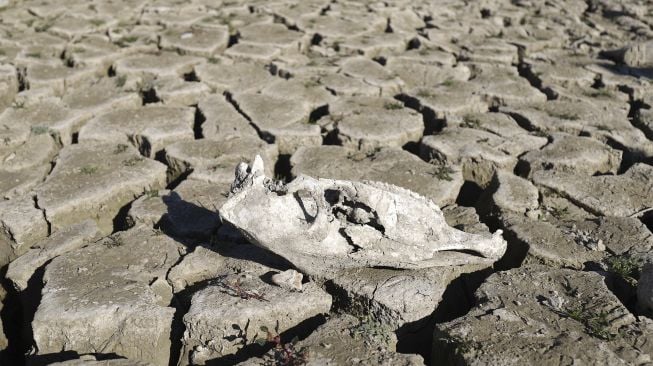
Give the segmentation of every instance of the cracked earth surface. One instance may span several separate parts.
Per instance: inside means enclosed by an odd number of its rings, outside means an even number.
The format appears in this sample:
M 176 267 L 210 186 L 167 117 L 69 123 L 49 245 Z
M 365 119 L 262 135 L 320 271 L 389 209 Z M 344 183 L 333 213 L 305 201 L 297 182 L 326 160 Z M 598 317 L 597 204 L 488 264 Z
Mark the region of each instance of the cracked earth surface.
M 30 1 L 0 0 L 0 197 L 0 364 L 13 365 L 439 365 L 608 365 L 653 363 L 653 2 L 645 0 L 350 1 L 346 0 L 188 0 Z M 252 245 L 219 218 L 219 209 L 228 196 L 236 164 L 261 155 L 269 175 L 287 182 L 300 175 L 338 179 L 383 181 L 414 191 L 440 205 L 448 224 L 466 232 L 486 235 L 501 228 L 509 249 L 497 263 L 420 269 L 360 268 L 342 270 L 327 280 L 302 276 L 284 259 Z

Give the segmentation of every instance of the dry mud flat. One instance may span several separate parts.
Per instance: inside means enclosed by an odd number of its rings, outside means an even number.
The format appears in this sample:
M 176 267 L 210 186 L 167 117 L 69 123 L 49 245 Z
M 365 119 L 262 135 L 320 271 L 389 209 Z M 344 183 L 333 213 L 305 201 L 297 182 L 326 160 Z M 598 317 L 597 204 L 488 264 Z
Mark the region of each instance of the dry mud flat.
M 31 365 L 402 365 L 649 364 L 653 362 L 653 87 L 653 5 L 646 1 L 326 1 L 164 1 L 132 0 L 55 2 L 0 0 L 0 276 L 0 365 Z M 411 269 L 353 267 L 324 278 L 293 273 L 293 263 L 251 244 L 220 219 L 219 210 L 228 198 L 236 164 L 259 155 L 265 163 L 266 174 L 287 182 L 301 175 L 357 181 L 380 181 L 411 190 L 440 206 L 449 226 L 482 236 L 501 228 L 509 245 L 505 255 L 494 263 Z

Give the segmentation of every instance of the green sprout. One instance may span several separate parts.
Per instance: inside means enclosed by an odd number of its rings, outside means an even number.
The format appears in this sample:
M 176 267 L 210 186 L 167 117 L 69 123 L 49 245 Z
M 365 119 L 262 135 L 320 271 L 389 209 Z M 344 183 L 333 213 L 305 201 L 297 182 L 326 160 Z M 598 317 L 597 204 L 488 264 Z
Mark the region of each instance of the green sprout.
M 97 166 L 93 165 L 87 165 L 80 168 L 80 173 L 87 175 L 91 175 L 96 173 L 97 172 L 99 168 Z
M 127 76 L 126 75 L 123 75 L 116 77 L 115 83 L 116 87 L 120 88 L 124 86 L 125 85 L 127 80 Z
M 396 110 L 404 108 L 402 107 L 404 106 L 400 103 L 394 103 L 388 102 L 384 104 L 384 108 L 387 110 Z
M 440 180 L 448 181 L 452 181 L 453 179 L 451 175 L 451 174 L 455 173 L 455 170 L 454 170 L 450 167 L 446 165 L 438 165 L 434 171 L 434 172 L 430 174 L 432 175 Z
M 139 156 L 137 157 L 132 157 L 124 161 L 123 160 L 123 165 L 128 167 L 132 167 L 144 160 L 144 158 Z
M 626 280 L 631 279 L 635 279 L 639 277 L 640 267 L 634 259 L 622 256 L 616 256 L 608 259 L 607 262 L 609 271 L 617 274 Z
M 585 306 L 577 306 L 572 308 L 569 308 L 562 312 L 562 315 L 579 322 L 584 325 L 586 333 L 594 337 L 604 340 L 611 340 L 616 336 L 610 332 L 610 323 L 608 319 L 608 313 L 602 311 L 598 313 L 594 313 L 585 308 Z
M 42 126 L 32 126 L 31 129 L 30 128 L 32 134 L 36 135 L 40 135 L 45 134 L 50 132 L 50 130 L 48 127 Z

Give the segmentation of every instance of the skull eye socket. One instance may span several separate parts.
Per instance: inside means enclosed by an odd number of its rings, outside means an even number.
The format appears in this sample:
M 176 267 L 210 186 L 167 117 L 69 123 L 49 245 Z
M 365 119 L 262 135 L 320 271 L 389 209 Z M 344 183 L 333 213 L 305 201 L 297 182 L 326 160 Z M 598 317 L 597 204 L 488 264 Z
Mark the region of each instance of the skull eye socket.
M 329 205 L 333 206 L 342 201 L 342 195 L 340 191 L 332 189 L 327 189 L 326 191 L 325 189 L 324 197 L 326 201 Z

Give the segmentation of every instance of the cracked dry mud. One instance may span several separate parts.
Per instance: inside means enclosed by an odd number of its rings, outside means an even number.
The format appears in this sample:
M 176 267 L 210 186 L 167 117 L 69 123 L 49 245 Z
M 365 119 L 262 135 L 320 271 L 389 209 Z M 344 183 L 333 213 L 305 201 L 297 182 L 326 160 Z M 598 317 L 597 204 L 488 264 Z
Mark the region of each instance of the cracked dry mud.
M 117 366 L 246 365 L 573 365 L 653 365 L 653 4 L 646 0 L 359 1 L 355 0 L 122 0 L 102 1 L 0 0 L 0 365 L 113 365 Z M 352 181 L 377 181 L 410 190 L 439 206 L 448 226 L 484 237 L 501 229 L 508 249 L 499 261 L 410 269 L 360 265 L 324 273 L 289 261 L 255 245 L 220 216 L 220 208 L 228 200 L 237 163 L 251 163 L 257 154 L 263 159 L 266 175 L 287 182 L 301 176 Z

